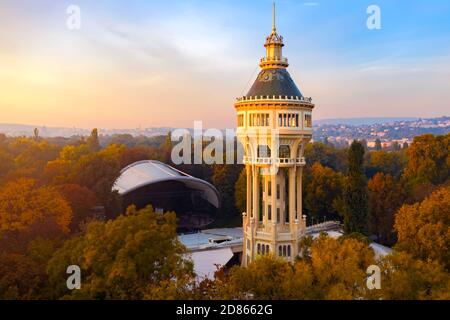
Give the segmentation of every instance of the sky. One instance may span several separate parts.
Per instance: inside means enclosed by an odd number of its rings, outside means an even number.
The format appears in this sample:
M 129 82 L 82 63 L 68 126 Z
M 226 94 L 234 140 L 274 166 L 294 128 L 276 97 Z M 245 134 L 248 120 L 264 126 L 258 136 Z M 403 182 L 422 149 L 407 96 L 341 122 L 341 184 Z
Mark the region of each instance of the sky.
M 192 127 L 195 120 L 203 121 L 203 127 L 235 128 L 234 98 L 246 94 L 257 74 L 259 60 L 263 55 L 265 37 L 271 32 L 272 0 L 69 0 L 0 0 L 0 123 L 10 123 L 87 128 Z M 277 0 L 277 30 L 285 39 L 284 55 L 289 59 L 289 71 L 304 96 L 311 97 L 316 105 L 312 116 L 316 119 L 362 117 L 430 117 L 450 115 L 450 1 L 446 0 L 352 0 Z M 369 16 L 366 11 L 369 5 L 377 5 L 381 11 L 381 30 L 368 30 L 366 23 Z M 66 11 L 70 5 L 78 5 L 81 13 L 81 28 L 73 31 L 66 26 L 69 15 Z

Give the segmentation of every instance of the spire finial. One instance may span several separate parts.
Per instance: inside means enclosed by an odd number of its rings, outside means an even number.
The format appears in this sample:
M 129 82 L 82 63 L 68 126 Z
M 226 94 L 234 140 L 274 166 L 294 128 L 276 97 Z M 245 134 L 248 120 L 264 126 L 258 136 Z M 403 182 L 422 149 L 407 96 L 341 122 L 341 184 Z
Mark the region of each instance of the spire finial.
M 274 1 L 273 4 L 273 24 L 272 31 L 275 32 L 276 32 L 276 5 Z

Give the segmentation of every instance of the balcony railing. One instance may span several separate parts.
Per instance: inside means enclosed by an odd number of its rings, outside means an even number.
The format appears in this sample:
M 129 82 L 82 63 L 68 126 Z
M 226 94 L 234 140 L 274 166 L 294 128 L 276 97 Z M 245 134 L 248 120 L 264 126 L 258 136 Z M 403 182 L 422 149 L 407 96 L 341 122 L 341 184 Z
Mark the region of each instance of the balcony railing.
M 244 164 L 253 164 L 270 165 L 274 164 L 279 165 L 293 165 L 295 164 L 300 165 L 304 165 L 307 163 L 306 162 L 304 157 L 298 158 L 282 158 L 260 157 L 255 158 L 249 157 L 244 157 Z
M 262 96 L 245 96 L 236 98 L 237 102 L 249 101 L 249 102 L 253 101 L 264 100 L 279 100 L 298 101 L 300 102 L 312 104 L 312 98 L 308 97 L 299 96 L 275 95 L 266 95 Z
M 288 59 L 284 57 L 264 57 L 260 59 L 261 64 L 262 63 L 271 62 L 280 63 L 278 62 L 284 63 L 288 63 Z

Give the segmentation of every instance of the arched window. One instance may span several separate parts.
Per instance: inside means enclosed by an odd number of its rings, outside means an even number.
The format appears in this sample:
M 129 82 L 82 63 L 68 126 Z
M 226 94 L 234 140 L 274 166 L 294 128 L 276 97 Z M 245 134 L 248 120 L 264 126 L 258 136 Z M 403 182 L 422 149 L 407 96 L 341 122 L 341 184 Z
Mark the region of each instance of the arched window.
M 270 253 L 270 247 L 268 244 L 266 247 L 266 253 Z
M 286 256 L 287 254 L 287 249 L 285 244 L 283 247 L 283 256 Z
M 257 253 L 260 254 L 261 252 L 261 246 L 258 242 L 257 247 Z
M 262 245 L 262 255 L 266 254 L 265 253 L 265 245 Z
M 281 258 L 282 254 L 282 246 L 279 246 L 278 249 L 278 254 Z
M 288 145 L 280 145 L 279 148 L 279 153 L 278 157 L 281 158 L 290 158 L 290 146 Z
M 291 247 L 289 244 L 287 247 L 287 254 L 290 258 L 291 254 Z
M 267 145 L 258 145 L 257 156 L 261 158 L 262 157 L 271 157 L 271 150 L 269 146 Z

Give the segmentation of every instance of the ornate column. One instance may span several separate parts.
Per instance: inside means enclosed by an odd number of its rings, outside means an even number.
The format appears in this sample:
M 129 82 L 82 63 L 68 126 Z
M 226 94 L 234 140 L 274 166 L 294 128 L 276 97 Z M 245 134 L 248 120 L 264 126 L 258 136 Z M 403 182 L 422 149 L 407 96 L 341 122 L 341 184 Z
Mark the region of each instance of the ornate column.
M 271 190 L 271 219 L 269 223 L 272 228 L 273 229 L 275 229 L 277 224 L 273 224 L 274 219 L 274 217 L 276 221 L 277 196 L 277 174 L 275 173 L 270 176 Z M 272 239 L 273 244 L 275 244 L 276 238 L 276 233 L 272 230 Z
M 247 177 L 246 184 L 246 211 L 248 219 L 247 220 L 252 216 L 251 190 L 252 186 L 252 173 L 251 166 L 247 164 L 246 167 L 246 179 Z
M 300 221 L 302 218 L 303 211 L 302 210 L 302 175 L 303 167 L 299 166 L 301 167 L 298 167 L 296 177 L 296 192 L 297 212 L 296 210 L 297 219 Z
M 291 166 L 288 170 L 289 188 L 289 210 L 290 230 L 291 232 L 295 232 L 293 227 L 295 222 L 295 214 L 296 210 L 295 201 L 296 201 L 295 197 L 295 193 L 296 185 L 295 187 L 296 168 Z

